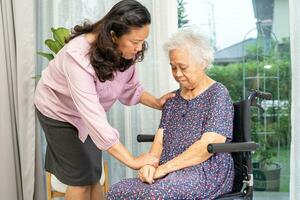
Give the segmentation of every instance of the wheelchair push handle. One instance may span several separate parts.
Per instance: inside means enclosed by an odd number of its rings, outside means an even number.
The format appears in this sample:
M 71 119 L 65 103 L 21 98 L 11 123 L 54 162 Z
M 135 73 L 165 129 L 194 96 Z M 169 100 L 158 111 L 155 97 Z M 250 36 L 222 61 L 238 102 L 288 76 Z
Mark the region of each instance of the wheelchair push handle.
M 144 135 L 141 134 L 137 135 L 137 141 L 140 142 L 153 142 L 154 138 L 155 135 Z
M 272 94 L 268 92 L 264 92 L 257 90 L 251 90 L 250 94 L 249 95 L 248 99 L 251 100 L 256 99 L 254 98 L 258 97 L 262 99 L 271 100 L 272 98 Z
M 221 143 L 209 144 L 207 147 L 207 151 L 210 153 L 217 153 L 234 152 L 248 152 L 256 150 L 258 147 L 259 149 L 259 144 L 258 144 L 254 142 L 242 142 L 236 143 L 236 142 L 234 143 Z
M 262 92 L 258 91 L 258 94 L 257 94 L 259 98 L 266 99 L 267 100 L 271 100 L 272 98 L 272 94 L 267 92 Z

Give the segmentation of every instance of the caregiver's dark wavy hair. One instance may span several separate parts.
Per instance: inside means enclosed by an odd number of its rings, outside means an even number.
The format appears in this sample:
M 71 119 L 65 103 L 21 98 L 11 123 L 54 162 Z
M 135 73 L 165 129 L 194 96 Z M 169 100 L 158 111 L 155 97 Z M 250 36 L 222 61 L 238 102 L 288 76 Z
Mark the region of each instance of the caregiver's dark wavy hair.
M 81 25 L 76 25 L 72 30 L 72 34 L 68 41 L 82 34 L 89 33 L 93 33 L 97 35 L 97 40 L 91 44 L 90 55 L 90 60 L 93 67 L 95 71 L 97 76 L 101 82 L 105 82 L 107 80 L 112 80 L 114 77 L 114 72 L 119 71 L 124 71 L 136 62 L 142 61 L 144 57 L 144 52 L 147 48 L 146 41 L 143 45 L 142 50 L 138 52 L 135 59 L 124 59 L 121 55 L 117 50 L 117 46 L 112 41 L 111 31 L 114 32 L 116 37 L 120 37 L 125 34 L 130 32 L 132 28 L 137 27 L 142 27 L 151 23 L 151 17 L 149 12 L 146 7 L 134 0 L 123 0 L 113 6 L 111 10 L 100 20 L 96 23 L 92 24 L 86 21 Z

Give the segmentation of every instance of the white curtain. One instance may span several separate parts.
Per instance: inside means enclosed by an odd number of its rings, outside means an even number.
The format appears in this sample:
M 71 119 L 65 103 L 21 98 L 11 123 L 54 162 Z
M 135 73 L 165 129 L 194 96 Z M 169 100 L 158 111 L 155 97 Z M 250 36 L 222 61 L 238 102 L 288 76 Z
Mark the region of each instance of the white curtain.
M 170 69 L 168 58 L 162 48 L 163 44 L 169 36 L 177 30 L 177 1 L 173 0 L 166 0 L 162 1 L 158 0 L 143 0 L 142 3 L 150 10 L 152 18 L 151 31 L 148 40 L 149 48 L 146 54 L 144 61 L 138 64 L 139 77 L 147 91 L 158 97 L 169 91 L 175 90 L 178 86 L 173 79 Z M 131 152 L 136 156 L 149 150 L 151 144 L 138 144 L 136 140 L 136 136 L 141 133 L 146 134 L 154 134 L 157 130 L 160 118 L 160 111 L 155 110 L 141 105 L 125 107 L 119 103 L 113 106 L 113 107 L 109 113 L 109 120 L 120 132 L 121 140 L 129 150 Z M 112 184 L 124 178 L 134 177 L 135 175 L 134 171 L 125 167 L 116 160 L 110 157 L 106 156 L 104 157 L 109 160 L 110 172 L 111 175 L 110 182 Z
M 34 154 L 40 154 L 36 142 L 40 139 L 35 136 L 35 115 L 33 103 L 33 99 L 35 84 L 33 77 L 35 73 L 36 62 L 35 1 L 32 0 L 16 2 L 12 0 L 1 0 L 0 21 L 0 83 L 1 87 L 0 94 L 0 120 L 0 175 L 1 179 L 0 186 L 0 199 L 21 200 L 43 199 L 43 187 L 40 186 L 42 175 L 41 162 Z
M 177 0 L 141 0 L 140 2 L 148 8 L 152 16 L 151 32 L 147 41 L 149 44 L 149 49 L 146 53 L 144 61 L 138 65 L 139 76 L 142 83 L 148 91 L 157 97 L 169 91 L 176 89 L 178 86 L 173 80 L 166 56 L 162 50 L 162 44 L 171 33 L 177 30 Z M 38 15 L 38 50 L 47 51 L 43 42 L 47 38 L 51 36 L 50 27 L 57 27 L 61 26 L 70 28 L 79 23 L 84 19 L 88 19 L 94 21 L 100 19 L 118 0 L 79 0 L 75 1 L 55 0 L 40 0 L 38 3 Z M 153 134 L 157 129 L 160 117 L 160 112 L 140 105 L 136 106 L 126 107 L 117 102 L 108 114 L 108 118 L 112 125 L 120 131 L 121 141 L 133 154 L 138 155 L 142 152 L 148 150 L 149 145 L 143 144 L 137 144 L 136 139 L 136 134 L 143 133 Z M 127 168 L 111 157 L 105 154 L 103 158 L 109 161 L 109 175 L 111 184 L 116 182 L 126 177 L 130 177 L 134 176 L 134 172 Z M 40 58 L 38 60 L 38 73 L 47 65 L 47 60 Z M 43 145 L 45 149 L 45 140 L 43 140 Z
M 300 115 L 299 117 L 300 109 L 300 94 L 299 90 L 300 84 L 300 27 L 300 15 L 299 11 L 300 7 L 300 0 L 289 0 L 290 25 L 290 36 L 291 50 L 292 72 L 292 92 L 291 115 L 291 123 L 292 127 L 291 138 L 291 145 L 290 168 L 290 199 L 295 200 L 300 199 L 300 175 L 299 171 L 300 167 L 300 123 Z

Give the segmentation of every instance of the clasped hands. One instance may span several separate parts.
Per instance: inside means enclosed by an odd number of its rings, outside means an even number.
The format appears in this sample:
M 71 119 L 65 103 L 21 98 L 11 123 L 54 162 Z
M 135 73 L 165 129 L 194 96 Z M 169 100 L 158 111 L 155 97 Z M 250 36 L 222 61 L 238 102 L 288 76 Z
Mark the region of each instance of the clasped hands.
M 135 163 L 134 167 L 131 168 L 135 169 L 139 169 L 138 176 L 140 180 L 146 183 L 152 184 L 156 178 L 157 179 L 158 179 L 163 177 L 168 174 L 165 163 L 164 165 L 162 165 L 158 166 L 159 162 L 159 160 L 154 154 L 150 153 L 144 153 L 146 154 L 142 154 L 134 159 L 134 163 Z
M 157 167 L 156 167 L 152 165 L 145 165 L 139 170 L 138 174 L 138 178 L 143 182 L 150 184 L 154 183 L 155 179 L 158 179 L 163 177 L 168 174 L 166 169 L 165 165 L 161 165 Z

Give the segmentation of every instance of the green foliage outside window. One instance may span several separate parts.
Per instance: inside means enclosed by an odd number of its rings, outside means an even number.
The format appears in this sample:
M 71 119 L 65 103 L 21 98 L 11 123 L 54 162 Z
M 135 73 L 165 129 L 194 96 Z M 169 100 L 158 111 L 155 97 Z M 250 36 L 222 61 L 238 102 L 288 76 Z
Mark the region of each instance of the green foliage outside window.
M 232 63 L 225 66 L 215 66 L 207 70 L 207 72 L 210 77 L 226 86 L 230 94 L 233 101 L 241 101 L 243 98 L 243 68 L 245 67 L 248 76 L 256 77 L 259 70 L 260 76 L 262 76 L 264 71 L 267 75 L 265 76 L 266 86 L 266 92 L 272 93 L 275 100 L 280 99 L 280 107 L 271 107 L 264 111 L 267 116 L 267 126 L 266 128 L 268 132 L 274 132 L 274 135 L 253 135 L 252 139 L 261 144 L 261 149 L 255 153 L 255 158 L 266 166 L 272 162 L 273 162 L 276 154 L 278 143 L 279 141 L 280 147 L 289 148 L 290 142 L 290 102 L 291 90 L 290 92 L 291 85 L 290 78 L 291 80 L 290 66 L 289 41 L 288 39 L 278 46 L 278 54 L 271 52 L 271 56 L 262 58 L 256 55 L 253 51 L 263 52 L 259 49 L 255 49 L 253 46 L 248 47 L 245 63 Z M 265 127 L 263 125 L 263 119 L 259 119 L 257 114 L 258 110 L 254 107 L 252 116 L 252 133 L 263 132 Z M 257 79 L 253 79 L 253 81 L 249 80 L 246 83 L 246 90 L 256 89 L 264 91 L 263 84 L 259 84 L 260 88 L 257 87 Z M 279 84 L 267 78 L 279 75 Z M 265 70 L 264 65 L 272 65 L 272 68 Z M 278 123 L 277 115 L 280 115 L 280 122 Z M 278 98 L 278 89 L 280 93 L 280 98 Z M 277 67 L 279 71 L 277 75 Z M 263 78 L 259 81 L 264 81 Z
M 187 18 L 187 14 L 185 12 L 185 7 L 184 7 L 186 3 L 184 0 L 177 0 L 178 5 L 177 9 L 178 13 L 178 28 L 184 27 L 189 21 Z

